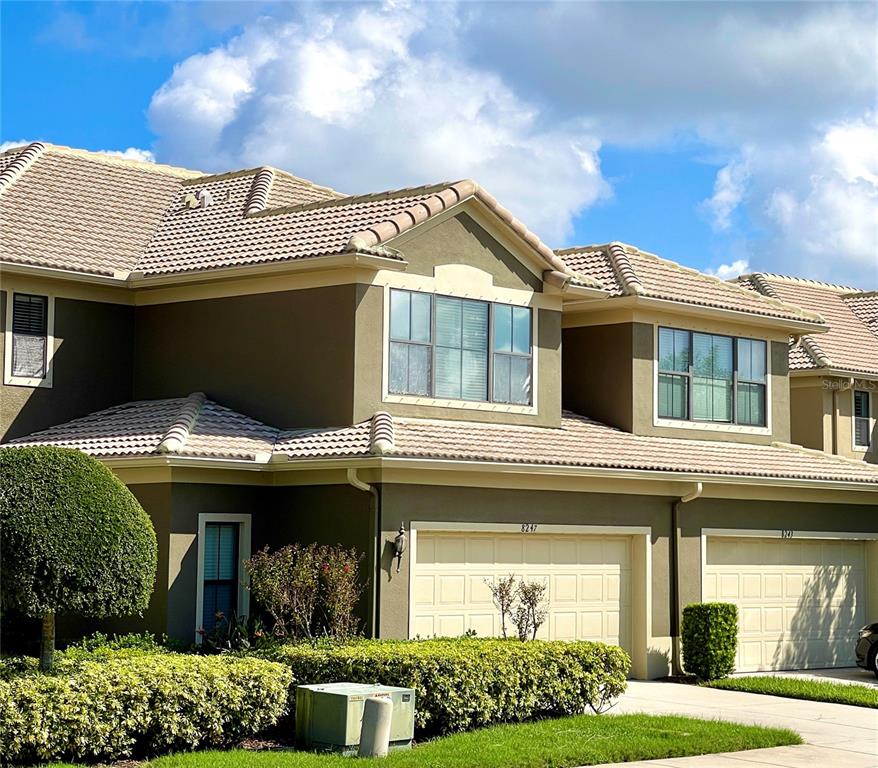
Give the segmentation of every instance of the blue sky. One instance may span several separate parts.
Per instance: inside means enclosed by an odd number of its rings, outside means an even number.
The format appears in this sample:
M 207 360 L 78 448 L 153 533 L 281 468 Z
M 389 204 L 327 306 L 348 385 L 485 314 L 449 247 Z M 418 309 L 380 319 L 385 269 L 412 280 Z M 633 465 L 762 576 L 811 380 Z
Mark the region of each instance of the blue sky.
M 878 288 L 878 25 L 875 4 L 767 3 L 341 3 L 2 3 L 2 141 L 43 140 L 95 150 L 116 151 L 211 172 L 270 163 L 352 194 L 469 176 L 482 183 L 547 242 L 557 246 L 623 240 L 683 263 L 727 276 L 757 268 Z

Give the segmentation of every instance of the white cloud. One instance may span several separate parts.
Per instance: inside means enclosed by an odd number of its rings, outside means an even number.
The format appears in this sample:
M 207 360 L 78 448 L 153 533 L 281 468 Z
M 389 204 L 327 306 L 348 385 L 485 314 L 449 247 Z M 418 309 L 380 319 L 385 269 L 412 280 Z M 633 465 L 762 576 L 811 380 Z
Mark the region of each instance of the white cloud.
M 732 223 L 731 218 L 734 211 L 740 204 L 744 198 L 750 176 L 749 161 L 745 158 L 732 160 L 717 173 L 712 197 L 702 203 L 702 209 L 706 211 L 711 215 L 713 228 L 718 231 L 725 231 L 730 229 Z
M 715 269 L 707 268 L 706 273 L 717 277 L 723 280 L 729 280 L 746 273 L 750 271 L 749 262 L 744 259 L 738 259 L 729 264 L 722 264 Z
M 133 147 L 130 147 L 124 150 L 112 150 L 102 149 L 97 151 L 103 154 L 119 157 L 121 158 L 143 162 L 154 163 L 155 157 L 152 151 Z
M 768 159 L 764 161 L 764 216 L 775 227 L 774 256 L 790 271 L 803 271 L 816 277 L 869 286 L 878 282 L 878 116 L 873 114 L 862 119 L 837 123 L 828 127 L 819 140 L 801 149 L 797 164 L 777 166 Z
M 522 100 L 497 74 L 461 63 L 446 52 L 421 45 L 424 37 L 444 34 L 426 6 L 387 5 L 314 12 L 295 23 L 256 22 L 221 48 L 185 59 L 153 97 L 148 116 L 159 137 L 156 148 L 162 160 L 210 170 L 270 163 L 351 193 L 468 177 L 476 178 L 545 240 L 560 243 L 571 234 L 573 217 L 610 189 L 600 173 L 599 139 L 576 119 L 556 125 L 544 120 L 539 108 Z
M 549 243 L 564 245 L 580 212 L 610 191 L 599 162 L 602 145 L 631 146 L 656 150 L 689 145 L 726 159 L 700 209 L 714 228 L 716 273 L 733 274 L 738 264 L 850 282 L 878 283 L 875 271 L 878 147 L 872 110 L 878 82 L 876 71 L 878 9 L 872 4 L 795 4 L 691 3 L 687 4 L 559 3 L 505 5 L 501 14 L 493 4 L 400 4 L 378 6 L 303 4 L 248 23 L 240 34 L 219 47 L 185 58 L 153 97 L 148 116 L 158 139 L 154 148 L 160 160 L 212 171 L 270 163 L 351 193 L 466 177 L 476 178 Z
M 17 141 L 6 141 L 0 142 L 0 154 L 10 149 L 25 146 L 33 142 L 26 140 L 22 139 Z

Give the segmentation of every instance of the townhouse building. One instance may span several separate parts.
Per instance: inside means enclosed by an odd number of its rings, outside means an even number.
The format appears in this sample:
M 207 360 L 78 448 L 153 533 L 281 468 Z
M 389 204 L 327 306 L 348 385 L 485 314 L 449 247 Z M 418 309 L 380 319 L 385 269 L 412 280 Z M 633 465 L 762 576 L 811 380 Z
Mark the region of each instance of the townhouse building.
M 702 599 L 730 600 L 740 605 L 739 670 L 850 666 L 855 630 L 878 615 L 878 466 L 810 439 L 826 416 L 811 413 L 798 354 L 839 334 L 837 316 L 792 294 L 716 279 L 621 243 L 553 251 L 479 185 L 469 180 L 351 197 L 269 167 L 210 175 L 37 143 L 0 154 L 3 379 L 0 426 L 6 445 L 69 445 L 98 457 L 127 484 L 154 521 L 160 552 L 156 588 L 147 615 L 114 625 L 194 640 L 217 612 L 249 614 L 244 558 L 260 549 L 295 542 L 341 543 L 364 552 L 364 631 L 382 637 L 493 635 L 501 628 L 486 582 L 510 573 L 547 582 L 548 614 L 542 637 L 617 642 L 631 654 L 634 677 L 665 676 L 675 660 L 681 606 Z M 405 530 L 407 550 L 397 559 L 393 544 Z M 840 303 L 875 306 L 845 293 Z

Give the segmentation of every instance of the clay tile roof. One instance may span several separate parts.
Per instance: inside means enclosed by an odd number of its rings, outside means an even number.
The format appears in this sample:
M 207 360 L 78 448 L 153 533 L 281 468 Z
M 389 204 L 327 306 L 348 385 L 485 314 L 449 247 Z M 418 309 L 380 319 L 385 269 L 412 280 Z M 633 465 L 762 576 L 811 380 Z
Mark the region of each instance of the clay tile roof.
M 763 294 L 767 293 L 821 315 L 826 319 L 829 330 L 816 336 L 804 335 L 799 344 L 791 343 L 789 362 L 791 370 L 815 370 L 829 368 L 878 376 L 878 292 L 866 292 L 848 286 L 836 285 L 802 278 L 766 273 L 757 273 L 738 278 L 739 282 Z
M 35 154 L 32 145 L 23 150 L 11 150 L 1 157 L 10 159 L 2 173 L 11 171 L 19 159 L 31 152 L 32 158 L 0 194 L 0 260 L 110 276 L 131 270 L 144 251 L 175 192 L 192 172 L 48 145 Z
M 794 479 L 856 481 L 878 484 L 878 467 L 785 444 L 763 445 L 638 436 L 602 424 L 566 411 L 560 429 L 520 426 L 410 419 L 394 419 L 395 436 L 392 450 L 387 451 L 388 455 L 458 460 L 662 471 L 704 474 L 720 476 L 737 475 Z
M 812 322 L 823 322 L 819 314 L 807 311 L 794 304 L 747 290 L 736 284 L 727 282 L 625 244 L 616 242 L 605 245 L 585 246 L 558 250 L 557 254 L 574 271 L 599 281 L 612 297 L 642 296 L 687 304 L 748 313 L 776 318 Z
M 230 410 L 195 393 L 186 398 L 136 402 L 114 407 L 11 442 L 10 445 L 49 444 L 77 448 L 99 457 L 167 455 L 191 457 L 247 460 L 261 463 L 323 459 L 410 458 L 529 465 L 653 471 L 714 476 L 719 480 L 729 476 L 794 480 L 866 483 L 878 488 L 878 466 L 785 444 L 760 445 L 634 435 L 565 411 L 560 428 L 553 428 L 394 417 L 381 411 L 371 419 L 351 426 L 280 431 Z
M 199 392 L 187 397 L 126 403 L 11 441 L 10 445 L 53 445 L 78 449 L 99 457 L 140 456 L 163 454 L 196 457 L 268 461 L 278 430 L 208 400 Z
M 0 215 L 4 221 L 0 239 L 0 261 L 125 278 L 158 276 L 361 252 L 400 260 L 400 254 L 387 245 L 393 238 L 462 201 L 475 197 L 511 228 L 551 269 L 570 275 L 581 286 L 600 288 L 599 280 L 572 272 L 562 260 L 487 192 L 469 180 L 350 197 L 276 169 L 266 167 L 212 175 L 50 145 L 34 144 L 0 154 Z

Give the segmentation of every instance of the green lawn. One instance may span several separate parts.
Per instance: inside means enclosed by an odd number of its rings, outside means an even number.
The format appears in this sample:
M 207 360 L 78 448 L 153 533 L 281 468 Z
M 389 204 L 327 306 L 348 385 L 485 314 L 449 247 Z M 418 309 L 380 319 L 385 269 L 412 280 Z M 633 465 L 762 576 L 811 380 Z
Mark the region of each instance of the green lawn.
M 780 676 L 742 676 L 705 683 L 709 687 L 816 701 L 845 704 L 863 707 L 878 708 L 878 688 L 863 685 L 839 683 Z
M 734 751 L 802 743 L 800 737 L 792 731 L 673 716 L 621 715 L 586 715 L 522 724 L 498 726 L 451 736 L 424 743 L 412 750 L 395 752 L 379 763 L 384 768 L 568 768 L 574 766 Z M 300 752 L 260 752 L 233 750 L 181 754 L 155 759 L 148 768 L 343 768 L 350 768 L 353 764 L 349 758 Z M 357 761 L 356 765 L 366 765 L 366 761 Z

